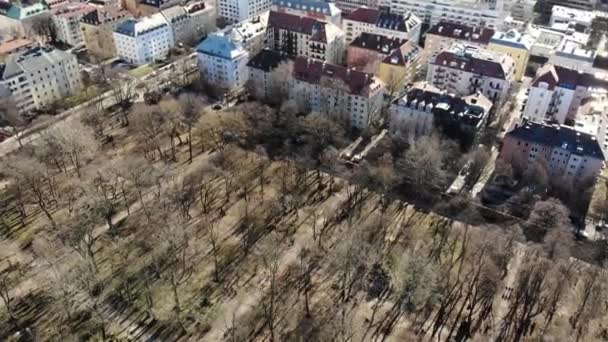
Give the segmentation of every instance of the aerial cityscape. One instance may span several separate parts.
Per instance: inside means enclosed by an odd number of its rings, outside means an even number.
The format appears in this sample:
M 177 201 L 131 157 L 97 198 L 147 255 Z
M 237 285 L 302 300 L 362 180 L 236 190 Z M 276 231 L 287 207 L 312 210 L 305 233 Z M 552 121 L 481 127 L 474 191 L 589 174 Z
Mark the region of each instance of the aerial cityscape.
M 0 341 L 224 341 L 229 342 L 608 341 L 608 0 L 0 0 Z

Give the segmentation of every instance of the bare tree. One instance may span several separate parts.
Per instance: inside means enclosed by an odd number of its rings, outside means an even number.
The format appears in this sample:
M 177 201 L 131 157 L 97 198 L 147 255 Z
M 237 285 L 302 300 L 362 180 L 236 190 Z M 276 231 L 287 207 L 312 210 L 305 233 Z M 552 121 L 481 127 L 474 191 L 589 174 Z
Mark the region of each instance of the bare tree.
M 0 109 L 0 126 L 8 125 L 12 128 L 13 134 L 20 147 L 23 147 L 22 137 L 19 131 L 21 127 L 25 125 L 25 121 L 20 115 L 16 103 L 10 93 L 6 94 L 2 94 L 2 89 L 0 88 Z
M 92 157 L 97 149 L 98 145 L 94 138 L 94 134 L 92 130 L 79 121 L 74 121 L 76 122 L 63 123 L 54 127 L 48 134 L 57 141 L 63 152 L 71 162 L 79 178 L 81 177 L 81 170 L 85 159 Z
M 536 202 L 530 216 L 526 222 L 524 232 L 527 238 L 537 242 L 541 242 L 549 231 L 557 229 L 566 232 L 571 231 L 571 228 L 568 209 L 556 199 L 548 199 L 550 200 Z
M 263 268 L 263 280 L 262 284 L 266 287 L 262 289 L 264 293 L 261 302 L 262 310 L 267 328 L 270 334 L 270 341 L 273 342 L 277 340 L 278 317 L 280 317 L 280 308 L 282 299 L 280 292 L 280 259 L 281 255 L 278 246 L 280 242 L 279 238 L 274 232 L 268 238 L 270 243 L 265 246 L 260 253 L 260 257 Z
M 15 307 L 13 306 L 14 294 L 10 292 L 12 292 L 13 288 L 18 282 L 21 276 L 20 265 L 13 263 L 10 260 L 4 263 L 4 267 L 0 271 L 0 300 L 1 298 L 5 308 L 11 319 L 15 320 Z
M 97 260 L 95 256 L 95 246 L 97 241 L 97 237 L 95 232 L 96 224 L 99 222 L 95 214 L 90 208 L 82 207 L 84 208 L 80 208 L 76 218 L 72 219 L 69 223 L 65 224 L 59 232 L 58 237 L 62 243 L 70 247 L 81 256 L 83 260 L 87 263 L 92 272 L 97 273 L 98 271 Z

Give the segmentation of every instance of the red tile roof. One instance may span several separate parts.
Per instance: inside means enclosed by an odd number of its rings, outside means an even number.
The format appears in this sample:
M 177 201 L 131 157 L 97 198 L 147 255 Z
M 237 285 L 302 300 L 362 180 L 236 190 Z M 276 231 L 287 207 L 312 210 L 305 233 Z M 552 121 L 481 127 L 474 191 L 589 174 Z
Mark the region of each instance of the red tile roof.
M 325 29 L 325 23 L 312 18 L 299 16 L 281 12 L 271 11 L 269 17 L 269 26 L 272 27 L 294 32 L 302 33 L 311 36 L 311 40 L 322 42 L 327 42 L 327 39 Z
M 296 80 L 314 84 L 320 84 L 325 79 L 330 79 L 342 81 L 349 89 L 349 93 L 355 95 L 367 96 L 369 91 L 369 87 L 373 84 L 375 80 L 373 75 L 352 69 L 347 68 L 343 66 L 331 64 L 316 60 L 303 57 L 296 57 L 294 64 L 293 75 Z
M 603 88 L 608 89 L 608 81 L 595 77 L 593 74 L 585 73 L 579 71 L 558 66 L 550 65 L 549 64 L 542 67 L 537 74 L 538 75 L 531 84 L 535 88 L 541 82 L 545 82 L 549 84 L 549 89 L 553 90 L 556 86 L 569 89 L 574 89 L 578 86 L 584 87 Z
M 478 58 L 473 55 L 464 54 L 464 55 L 449 51 L 443 51 L 437 55 L 437 57 L 430 63 L 432 64 L 448 68 L 463 70 L 469 72 L 479 75 L 502 79 L 505 79 L 506 75 L 502 65 L 499 61 L 487 59 Z

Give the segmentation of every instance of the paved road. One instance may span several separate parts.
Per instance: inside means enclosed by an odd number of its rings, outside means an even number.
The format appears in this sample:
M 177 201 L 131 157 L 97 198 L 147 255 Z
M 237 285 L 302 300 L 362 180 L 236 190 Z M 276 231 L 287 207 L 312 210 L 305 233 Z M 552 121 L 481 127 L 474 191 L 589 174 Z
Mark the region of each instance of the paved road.
M 62 121 L 68 121 L 78 119 L 85 111 L 83 110 L 102 99 L 104 108 L 107 108 L 118 103 L 112 93 L 112 89 L 87 102 L 67 110 L 47 121 L 32 126 L 20 133 L 23 144 L 36 140 L 39 136 L 39 132 L 45 130 Z M 125 87 L 131 87 L 136 90 L 137 98 L 141 99 L 146 88 L 138 89 L 135 86 L 142 81 L 149 85 L 160 85 L 166 82 L 171 78 L 171 74 L 174 70 L 176 64 L 181 63 L 185 60 L 193 66 L 195 62 L 196 54 L 190 54 L 179 59 L 139 79 L 133 77 L 130 83 L 125 84 Z M 17 139 L 13 136 L 0 143 L 0 157 L 4 156 L 18 149 L 19 145 Z

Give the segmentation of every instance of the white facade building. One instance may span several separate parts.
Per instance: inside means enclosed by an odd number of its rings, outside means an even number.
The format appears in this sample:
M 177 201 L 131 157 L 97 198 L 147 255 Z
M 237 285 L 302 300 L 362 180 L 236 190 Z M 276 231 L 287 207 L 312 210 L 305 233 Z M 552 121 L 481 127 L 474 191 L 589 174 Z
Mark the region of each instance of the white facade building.
M 220 31 L 209 35 L 205 40 L 198 45 L 197 49 L 199 70 L 201 74 L 201 79 L 208 83 L 221 89 L 226 92 L 244 90 L 248 79 L 248 72 L 247 65 L 250 54 L 240 43 L 234 41 L 227 35 L 225 31 Z
M 566 38 L 560 44 L 557 49 L 553 51 L 549 58 L 548 62 L 554 65 L 561 66 L 565 68 L 574 69 L 584 72 L 591 72 L 594 66 L 594 62 L 597 54 L 596 50 L 587 50 L 583 44 Z
M 68 3 L 68 4 L 55 8 L 51 10 L 51 16 L 56 32 L 56 39 L 61 42 L 65 43 L 72 46 L 77 46 L 84 43 L 80 27 L 80 21 L 83 16 L 95 10 L 95 6 L 84 3 Z
M 130 63 L 140 65 L 150 63 L 157 59 L 166 57 L 170 49 L 175 46 L 174 35 L 170 25 L 161 13 L 157 13 L 148 17 L 143 17 L 137 20 L 129 19 L 120 24 L 114 31 L 114 38 L 118 57 Z
M 496 28 L 502 27 L 502 23 L 507 14 L 504 7 L 504 0 L 382 0 L 380 5 L 390 8 L 391 12 L 398 13 L 407 13 L 411 12 L 415 14 L 427 24 L 432 26 L 441 21 L 444 21 L 474 26 Z
M 339 120 L 344 119 L 349 119 L 351 126 L 358 129 L 366 129 L 369 123 L 378 117 L 382 109 L 385 86 L 381 80 L 373 75 L 344 67 L 308 58 L 299 57 L 294 60 L 293 75 L 293 84 L 291 88 L 290 99 L 296 103 L 301 110 L 308 110 L 334 116 Z
M 515 20 L 525 22 L 530 22 L 534 17 L 534 8 L 537 0 L 514 0 L 508 5 L 510 6 L 509 10 L 512 18 Z
M 266 11 L 270 10 L 272 0 L 218 0 L 217 2 L 218 16 L 223 18 L 230 23 L 235 23 L 240 22 L 261 14 Z
M 417 43 L 420 38 L 422 20 L 411 12 L 407 12 L 399 14 L 393 13 L 389 11 L 366 8 L 359 8 L 343 18 L 343 27 L 346 34 L 346 43 L 349 44 L 362 33 L 370 33 L 387 37 L 388 38 L 394 38 L 411 40 Z
M 20 113 L 23 113 L 49 105 L 65 97 L 77 94 L 82 88 L 82 84 L 77 60 L 75 55 L 56 49 L 34 47 L 22 53 L 18 53 L 10 57 L 5 64 L 0 64 L 0 85 L 4 86 L 9 89 Z
M 268 46 L 270 49 L 283 52 L 293 57 L 299 56 L 327 61 L 331 63 L 340 63 L 344 60 L 345 46 L 344 42 L 345 38 L 344 32 L 337 26 L 329 22 L 320 21 L 307 17 L 302 17 L 285 13 L 271 11 L 268 22 L 269 29 L 267 34 Z
M 565 68 L 548 64 L 540 68 L 531 86 L 523 115 L 535 121 L 542 121 L 546 119 L 562 124 L 568 119 L 575 120 L 581 104 L 588 101 L 599 91 L 605 91 L 608 87 L 608 81 L 597 78 L 593 74 L 579 72 L 578 70 Z

